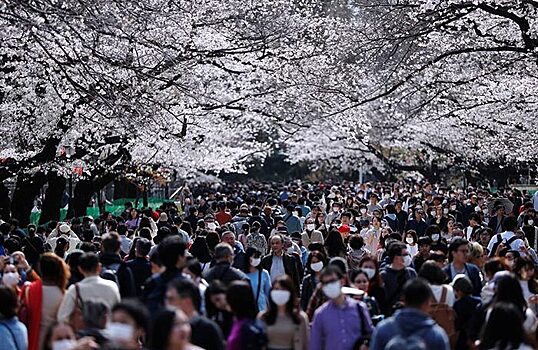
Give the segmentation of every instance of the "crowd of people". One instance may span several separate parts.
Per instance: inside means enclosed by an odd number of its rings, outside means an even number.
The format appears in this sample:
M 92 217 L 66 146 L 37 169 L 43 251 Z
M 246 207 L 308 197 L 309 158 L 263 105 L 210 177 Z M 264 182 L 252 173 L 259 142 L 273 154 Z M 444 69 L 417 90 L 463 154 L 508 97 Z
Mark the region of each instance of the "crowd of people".
M 485 189 L 403 181 L 395 183 L 297 183 L 286 184 L 262 183 L 203 184 L 181 190 L 177 202 L 164 204 L 158 208 L 135 208 L 127 202 L 122 213 L 104 213 L 98 218 L 86 217 L 22 228 L 15 218 L 0 220 L 0 349 L 20 350 L 125 349 L 177 350 L 190 349 L 348 350 L 357 349 L 537 349 L 538 280 L 537 229 L 538 197 L 515 189 L 501 189 L 494 194 Z

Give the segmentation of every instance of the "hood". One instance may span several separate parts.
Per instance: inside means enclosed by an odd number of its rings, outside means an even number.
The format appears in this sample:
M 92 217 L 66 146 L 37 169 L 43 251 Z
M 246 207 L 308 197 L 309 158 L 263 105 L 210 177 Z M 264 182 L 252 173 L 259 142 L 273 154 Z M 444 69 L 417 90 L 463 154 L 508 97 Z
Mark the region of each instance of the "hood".
M 398 311 L 395 316 L 395 320 L 399 323 L 398 324 L 405 333 L 417 332 L 424 329 L 433 327 L 436 323 L 434 320 L 425 314 L 418 310 L 413 309 L 409 308 L 405 308 Z

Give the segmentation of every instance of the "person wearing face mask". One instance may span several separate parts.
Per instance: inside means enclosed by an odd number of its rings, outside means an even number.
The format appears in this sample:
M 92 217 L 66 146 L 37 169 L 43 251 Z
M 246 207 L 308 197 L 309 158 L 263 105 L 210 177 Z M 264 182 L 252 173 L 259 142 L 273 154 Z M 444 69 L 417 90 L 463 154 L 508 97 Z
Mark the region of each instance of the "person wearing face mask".
M 245 261 L 245 265 L 243 272 L 247 275 L 251 285 L 258 311 L 262 311 L 266 309 L 269 301 L 269 294 L 271 287 L 271 279 L 268 271 L 262 268 L 261 263 L 261 253 L 257 250 L 253 248 L 248 248 L 246 252 Z
M 387 250 L 389 265 L 384 268 L 380 273 L 384 286 L 387 303 L 392 309 L 387 311 L 391 314 L 395 308 L 401 307 L 401 297 L 404 284 L 409 280 L 416 278 L 417 275 L 415 270 L 410 267 L 412 263 L 412 259 L 405 244 L 401 242 L 396 241 L 389 244 Z
M 480 277 L 480 272 L 477 266 L 474 265 L 467 262 L 470 252 L 469 244 L 467 240 L 462 238 L 455 238 L 449 246 L 449 259 L 450 263 L 443 269 L 451 281 L 458 274 L 464 274 L 469 277 L 473 284 L 473 295 L 479 296 L 482 288 L 482 283 Z
M 306 311 L 310 300 L 319 282 L 319 277 L 321 271 L 326 264 L 326 258 L 324 254 L 319 251 L 312 251 L 309 255 L 306 263 L 305 270 L 307 274 L 303 279 L 302 283 L 300 303 L 302 310 Z
M 261 224 L 257 221 L 252 222 L 252 228 L 250 232 L 246 237 L 245 244 L 245 248 L 253 248 L 259 251 L 262 255 L 266 254 L 268 250 L 267 241 L 265 237 L 261 232 Z
M 405 243 L 409 252 L 412 258 L 416 257 L 415 256 L 418 252 L 418 247 L 417 243 L 418 239 L 415 231 L 411 230 L 410 230 L 405 233 Z
M 528 214 L 524 217 L 523 221 L 522 230 L 524 232 L 524 236 L 526 237 L 530 247 L 535 250 L 538 249 L 538 228 L 535 224 L 535 217 L 534 219 L 535 214 L 534 210 L 529 210 Z
M 340 219 L 341 211 L 341 204 L 335 201 L 332 205 L 332 212 L 328 213 L 325 219 L 325 225 L 330 226 Z
M 358 268 L 360 262 L 364 256 L 371 254 L 371 253 L 365 246 L 364 238 L 357 234 L 350 236 L 348 242 L 349 246 L 351 250 L 347 255 L 346 259 L 347 259 L 348 266 L 350 270 Z
M 132 300 L 126 300 L 117 304 L 113 307 L 110 322 L 107 326 L 106 331 L 111 346 L 126 350 L 140 350 L 140 340 L 144 338 L 147 334 L 147 331 L 149 315 L 144 306 Z
M 368 296 L 368 290 L 370 278 L 364 270 L 358 269 L 356 270 L 350 270 L 349 274 L 351 283 L 354 287 L 365 293 L 357 299 L 363 301 L 366 305 L 368 309 L 371 318 L 374 325 L 383 319 L 378 305 L 374 297 Z
M 90 337 L 84 337 L 78 340 L 76 338 L 74 332 L 69 325 L 62 323 L 56 323 L 52 325 L 48 333 L 45 345 L 43 349 L 46 350 L 70 350 L 75 349 L 88 350 L 99 349 L 99 345 Z
M 20 292 L 19 282 L 21 278 L 17 268 L 13 263 L 8 262 L 4 267 L 2 277 L 2 284 L 8 287 L 13 289 L 13 291 L 18 294 L 19 296 Z
M 409 220 L 405 228 L 405 231 L 412 230 L 413 230 L 418 233 L 416 235 L 420 237 L 424 235 L 428 225 L 423 219 L 425 214 L 423 209 L 418 209 L 418 207 L 415 211 L 413 218 Z
M 288 276 L 280 276 L 275 280 L 272 288 L 270 294 L 269 308 L 265 311 L 261 312 L 258 317 L 264 324 L 268 339 L 267 349 L 283 349 L 304 350 L 308 349 L 309 329 L 308 317 L 303 311 L 296 307 L 296 296 L 293 283 Z
M 350 350 L 354 348 L 359 348 L 357 343 L 364 339 L 368 339 L 373 330 L 372 322 L 369 315 L 367 307 L 363 302 L 355 300 L 347 296 L 342 293 L 342 287 L 345 282 L 345 278 L 340 269 L 334 266 L 330 266 L 322 270 L 320 277 L 323 292 L 329 300 L 316 310 L 313 318 L 309 349 L 314 350 L 330 349 L 333 350 Z

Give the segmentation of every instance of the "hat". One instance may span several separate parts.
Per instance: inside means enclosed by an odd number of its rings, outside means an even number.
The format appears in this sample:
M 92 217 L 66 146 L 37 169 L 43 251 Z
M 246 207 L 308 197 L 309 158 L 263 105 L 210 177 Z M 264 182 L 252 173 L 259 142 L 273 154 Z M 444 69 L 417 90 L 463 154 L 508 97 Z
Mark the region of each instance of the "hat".
M 244 203 L 240 205 L 240 210 L 247 210 L 247 211 L 249 210 L 249 206 L 246 204 Z
M 59 230 L 60 232 L 65 234 L 70 232 L 70 228 L 69 225 L 65 224 L 61 224 L 63 225 L 60 225 Z
M 472 294 L 473 290 L 473 286 L 471 280 L 464 274 L 457 274 L 454 278 L 452 283 L 451 284 L 454 289 L 462 292 L 465 294 Z
M 278 227 L 277 230 L 278 232 L 286 234 L 288 233 L 288 230 L 286 226 L 280 226 L 282 227 Z
M 167 213 L 163 212 L 162 212 L 159 217 L 159 221 L 162 222 L 166 222 L 168 221 L 168 217 Z
M 300 233 L 296 231 L 294 232 L 292 232 L 291 235 L 290 235 L 292 239 L 296 239 L 301 240 L 302 236 L 301 238 L 301 233 Z

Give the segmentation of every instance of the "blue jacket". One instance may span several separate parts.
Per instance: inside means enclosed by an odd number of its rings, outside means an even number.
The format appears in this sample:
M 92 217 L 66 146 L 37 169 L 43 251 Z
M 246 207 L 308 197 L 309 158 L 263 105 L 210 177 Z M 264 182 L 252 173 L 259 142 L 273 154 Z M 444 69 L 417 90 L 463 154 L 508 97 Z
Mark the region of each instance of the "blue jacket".
M 13 317 L 9 319 L 0 319 L 0 338 L 2 342 L 1 349 L 26 350 L 28 346 L 27 337 L 27 330 L 25 325 L 19 321 L 18 321 L 17 317 Z
M 465 268 L 466 274 L 470 279 L 473 285 L 473 291 L 472 295 L 480 297 L 481 290 L 482 288 L 482 284 L 480 276 L 480 272 L 477 266 L 469 263 L 465 263 Z M 443 270 L 449 278 L 452 281 L 456 274 L 455 270 L 452 266 L 452 264 L 448 264 Z
M 450 348 L 448 337 L 443 329 L 437 325 L 435 321 L 427 315 L 416 309 L 410 308 L 406 308 L 397 311 L 395 316 L 382 321 L 374 331 L 370 345 L 370 350 L 383 350 L 388 342 L 394 337 L 400 334 L 404 337 L 411 335 L 415 335 L 421 338 L 425 343 L 426 349 L 445 350 L 449 350 Z

